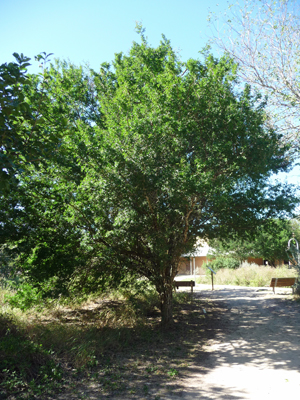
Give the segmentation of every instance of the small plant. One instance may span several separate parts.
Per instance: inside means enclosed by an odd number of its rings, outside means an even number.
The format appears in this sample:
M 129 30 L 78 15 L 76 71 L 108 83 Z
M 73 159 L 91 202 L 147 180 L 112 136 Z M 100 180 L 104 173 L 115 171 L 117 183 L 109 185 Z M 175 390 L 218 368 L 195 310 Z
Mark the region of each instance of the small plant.
M 178 376 L 178 372 L 175 368 L 171 368 L 167 373 L 171 378 L 173 378 L 177 376 Z
M 149 386 L 146 384 L 144 384 L 143 389 L 144 393 L 147 394 L 149 393 Z
M 157 371 L 157 366 L 153 365 L 151 365 L 147 367 L 146 370 L 147 373 L 153 373 Z
M 6 295 L 5 299 L 8 304 L 12 307 L 22 309 L 20 310 L 25 311 L 34 306 L 41 305 L 42 301 L 42 294 L 37 288 L 32 286 L 29 282 L 23 282 L 18 288 L 16 293 L 12 294 Z

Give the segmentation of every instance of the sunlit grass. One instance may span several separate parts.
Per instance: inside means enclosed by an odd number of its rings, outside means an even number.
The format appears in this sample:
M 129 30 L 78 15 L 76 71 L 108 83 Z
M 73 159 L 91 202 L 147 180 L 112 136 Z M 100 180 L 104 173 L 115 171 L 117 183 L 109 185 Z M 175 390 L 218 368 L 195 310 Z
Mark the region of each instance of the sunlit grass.
M 288 266 L 283 265 L 275 268 L 270 266 L 259 266 L 256 264 L 243 263 L 241 267 L 235 270 L 231 269 L 221 269 L 217 271 L 216 275 L 214 275 L 214 283 L 217 285 L 228 285 L 247 286 L 258 287 L 269 286 L 270 282 L 272 278 L 287 277 L 297 277 L 297 272 L 294 268 L 289 269 Z M 207 284 L 211 283 L 210 270 L 206 275 L 199 278 L 197 278 L 197 283 Z
M 20 393 L 35 396 L 53 390 L 63 382 L 63 371 L 70 368 L 74 371 L 82 371 L 96 366 L 104 353 L 111 350 L 118 351 L 129 346 L 134 346 L 139 335 L 145 340 L 150 339 L 153 325 L 147 316 L 152 313 L 158 313 L 158 296 L 151 288 L 133 296 L 130 292 L 119 292 L 115 291 L 105 295 L 87 296 L 83 298 L 63 299 L 45 302 L 42 306 L 31 308 L 25 311 L 15 308 L 5 302 L 5 297 L 11 292 L 6 289 L 0 289 L 0 398 L 16 393 L 23 398 Z

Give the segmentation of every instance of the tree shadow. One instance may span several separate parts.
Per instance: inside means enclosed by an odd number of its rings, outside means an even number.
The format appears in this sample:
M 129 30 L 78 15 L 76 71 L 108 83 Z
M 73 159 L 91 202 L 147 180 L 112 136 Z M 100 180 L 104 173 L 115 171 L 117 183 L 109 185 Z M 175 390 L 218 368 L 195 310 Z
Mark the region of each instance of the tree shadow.
M 247 388 L 262 385 L 262 393 L 256 393 L 261 398 L 271 392 L 281 391 L 288 381 L 287 377 L 293 376 L 295 386 L 299 380 L 300 360 L 300 312 L 300 304 L 283 293 L 274 296 L 270 293 L 260 292 L 250 288 L 245 289 L 225 289 L 212 292 L 205 291 L 196 295 L 206 297 L 214 301 L 216 305 L 223 308 L 228 307 L 228 312 L 222 315 L 222 324 L 226 323 L 227 329 L 217 331 L 214 340 L 210 341 L 209 356 L 204 359 L 200 357 L 195 357 L 194 368 L 190 368 L 188 378 L 185 383 L 184 399 L 194 398 L 209 399 L 215 399 L 248 398 Z M 208 373 L 210 378 L 206 379 L 206 384 L 203 388 L 204 377 Z M 194 382 L 196 389 L 188 385 Z M 211 382 L 211 386 L 207 386 L 207 382 Z
M 181 396 L 185 388 L 181 383 L 182 378 L 193 371 L 200 359 L 202 364 L 210 355 L 203 349 L 203 345 L 220 333 L 225 334 L 229 329 L 224 319 L 224 315 L 230 311 L 226 305 L 217 305 L 210 300 L 196 298 L 183 304 L 175 305 L 174 315 L 175 323 L 173 328 L 166 332 L 160 329 L 160 316 L 157 312 L 148 314 L 149 324 L 147 328 L 128 329 L 126 336 L 131 338 L 130 342 L 125 342 L 122 348 L 112 348 L 104 353 L 99 361 L 100 366 L 93 369 L 94 380 L 78 386 L 77 391 L 91 399 L 105 398 L 124 399 L 159 399 L 168 396 Z M 63 395 L 57 399 L 68 399 Z M 222 388 L 217 389 L 221 395 Z M 203 368 L 202 373 L 206 373 Z
M 77 376 L 76 390 L 65 389 L 64 393 L 56 396 L 57 400 L 78 399 L 84 396 L 89 399 L 162 399 L 207 400 L 214 399 L 218 400 L 247 398 L 247 387 L 235 385 L 235 381 L 246 379 L 253 381 L 266 371 L 299 371 L 300 363 L 299 343 L 300 335 L 299 329 L 300 321 L 299 304 L 282 295 L 266 297 L 266 293 L 247 288 L 238 290 L 228 289 L 195 293 L 194 298 L 182 304 L 177 304 L 174 311 L 175 325 L 170 331 L 164 332 L 159 328 L 160 315 L 158 311 L 148 313 L 148 326 L 123 327 L 122 331 L 107 327 L 105 331 L 95 330 L 95 335 L 121 336 L 106 349 L 97 359 L 98 364 L 90 368 L 88 378 L 85 373 Z M 214 372 L 229 366 L 232 370 L 233 380 L 222 379 L 213 382 Z M 92 321 L 104 305 L 97 305 L 96 310 L 82 310 L 80 317 L 83 321 L 88 314 Z M 64 315 L 64 319 L 72 319 L 73 310 L 69 316 Z M 120 305 L 116 303 L 111 305 L 116 311 Z M 250 370 L 254 373 L 253 378 L 246 375 Z

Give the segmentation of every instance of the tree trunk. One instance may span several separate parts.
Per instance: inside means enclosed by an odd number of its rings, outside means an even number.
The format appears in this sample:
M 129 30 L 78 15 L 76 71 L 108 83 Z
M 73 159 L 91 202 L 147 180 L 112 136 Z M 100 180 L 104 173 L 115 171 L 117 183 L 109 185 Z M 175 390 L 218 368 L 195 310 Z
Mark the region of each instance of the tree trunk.
M 299 276 L 295 284 L 294 291 L 295 294 L 300 295 L 300 278 Z
M 170 284 L 166 284 L 165 283 L 164 288 L 162 293 L 160 293 L 161 307 L 161 324 L 163 329 L 167 329 L 173 326 L 174 322 L 173 317 L 173 286 L 170 282 Z

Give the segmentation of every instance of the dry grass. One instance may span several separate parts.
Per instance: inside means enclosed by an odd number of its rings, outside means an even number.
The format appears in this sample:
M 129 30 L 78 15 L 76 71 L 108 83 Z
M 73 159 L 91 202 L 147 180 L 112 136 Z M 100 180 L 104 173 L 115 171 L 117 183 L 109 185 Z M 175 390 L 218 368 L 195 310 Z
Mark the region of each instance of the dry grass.
M 235 270 L 231 269 L 220 269 L 214 277 L 215 284 L 220 285 L 228 285 L 247 286 L 258 287 L 269 286 L 272 277 L 296 277 L 298 272 L 294 269 L 290 269 L 285 265 L 276 267 L 276 268 L 269 266 L 259 266 L 256 264 L 243 263 L 241 267 Z M 203 277 L 198 278 L 197 283 L 211 283 L 210 273 Z
M 0 303 L 0 398 L 14 399 L 16 395 L 20 399 L 30 398 L 49 399 L 62 390 L 69 390 L 72 385 L 77 386 L 80 381 L 94 375 L 101 381 L 103 393 L 110 393 L 124 389 L 124 384 L 137 385 L 138 389 L 129 389 L 143 394 L 145 383 L 151 376 L 160 382 L 172 379 L 178 375 L 179 368 L 184 369 L 187 365 L 184 360 L 193 345 L 190 341 L 189 334 L 194 325 L 199 336 L 203 335 L 205 330 L 201 325 L 207 323 L 203 317 L 202 306 L 197 306 L 196 302 L 191 304 L 189 293 L 177 293 L 174 299 L 176 330 L 165 335 L 160 328 L 160 312 L 158 308 L 158 297 L 152 290 L 136 295 L 124 294 L 112 294 L 83 301 L 52 303 L 51 308 L 32 308 L 25 312 L 12 308 L 6 304 Z M 2 302 L 7 291 L 0 291 Z M 132 374 L 137 377 L 137 382 L 131 378 Z M 201 342 L 198 337 L 196 347 Z M 206 303 L 205 308 L 210 309 Z

